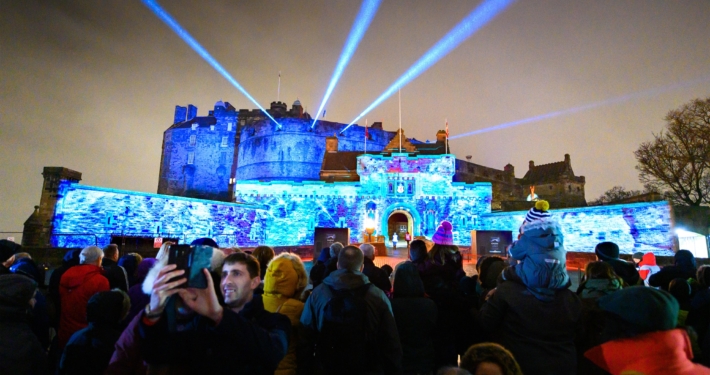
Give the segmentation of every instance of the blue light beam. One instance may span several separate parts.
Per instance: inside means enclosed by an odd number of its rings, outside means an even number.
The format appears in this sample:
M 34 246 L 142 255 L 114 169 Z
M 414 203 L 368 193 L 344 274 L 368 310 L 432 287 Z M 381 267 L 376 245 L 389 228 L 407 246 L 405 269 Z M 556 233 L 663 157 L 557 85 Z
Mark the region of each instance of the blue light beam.
M 497 125 L 449 137 L 449 141 L 468 136 L 476 135 L 521 125 L 527 124 L 560 116 L 568 115 L 608 105 L 620 104 L 628 101 L 641 99 L 656 96 L 671 91 L 691 87 L 703 83 L 710 82 L 710 76 L 706 76 L 695 80 L 681 82 L 676 84 L 624 95 L 563 110 L 548 113 L 528 118 Z
M 375 108 L 392 95 L 400 88 L 405 86 L 424 72 L 457 47 L 509 6 L 515 0 L 486 0 L 470 13 L 431 48 L 369 106 L 344 128 L 340 133 L 341 134 L 361 118 Z
M 359 11 L 342 52 L 319 108 L 316 112 L 316 116 L 310 129 L 314 128 L 318 118 L 317 114 L 321 113 L 340 78 L 368 28 L 372 20 L 376 14 L 382 0 L 364 0 Z
M 281 124 L 272 117 L 220 64 L 169 14 L 154 0 L 141 0 L 154 14 L 164 22 L 199 55 L 220 74 L 237 89 L 248 99 L 253 103 L 267 116 L 276 124 L 279 130 L 282 128 Z

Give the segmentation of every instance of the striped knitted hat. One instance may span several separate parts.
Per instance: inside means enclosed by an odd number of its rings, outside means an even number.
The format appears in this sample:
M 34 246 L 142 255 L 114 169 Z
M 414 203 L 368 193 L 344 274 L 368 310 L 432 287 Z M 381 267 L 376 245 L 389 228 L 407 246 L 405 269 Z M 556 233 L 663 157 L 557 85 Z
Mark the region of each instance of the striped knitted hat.
M 549 203 L 544 200 L 540 200 L 535 203 L 535 207 L 531 208 L 526 215 L 524 223 L 528 223 L 533 221 L 551 217 L 551 214 L 547 211 L 549 208 Z
M 453 245 L 453 237 L 452 230 L 453 228 L 451 223 L 447 221 L 442 221 L 434 235 L 433 234 L 432 240 L 435 244 L 444 245 Z

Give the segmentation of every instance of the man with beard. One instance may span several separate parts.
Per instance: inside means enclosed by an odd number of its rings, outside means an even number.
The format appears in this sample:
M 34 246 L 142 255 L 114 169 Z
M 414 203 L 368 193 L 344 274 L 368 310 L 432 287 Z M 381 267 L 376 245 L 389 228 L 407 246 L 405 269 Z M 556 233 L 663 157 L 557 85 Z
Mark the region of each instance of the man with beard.
M 189 373 L 212 374 L 240 373 L 249 374 L 272 374 L 286 353 L 291 328 L 289 319 L 283 315 L 265 311 L 260 295 L 253 293 L 260 283 L 260 268 L 258 262 L 253 256 L 243 253 L 234 253 L 225 258 L 222 268 L 220 285 L 225 305 L 221 305 L 214 287 L 215 283 L 207 269 L 203 269 L 209 285 L 204 289 L 179 287 L 187 281 L 182 270 L 176 270 L 174 265 L 167 265 L 158 273 L 154 283 L 150 302 L 143 314 L 141 325 L 141 336 L 145 339 L 142 346 L 145 361 L 152 367 L 168 366 L 167 370 L 176 369 Z M 179 300 L 180 311 L 171 313 L 166 301 L 171 297 Z M 173 327 L 170 320 L 177 314 L 181 315 L 179 326 Z

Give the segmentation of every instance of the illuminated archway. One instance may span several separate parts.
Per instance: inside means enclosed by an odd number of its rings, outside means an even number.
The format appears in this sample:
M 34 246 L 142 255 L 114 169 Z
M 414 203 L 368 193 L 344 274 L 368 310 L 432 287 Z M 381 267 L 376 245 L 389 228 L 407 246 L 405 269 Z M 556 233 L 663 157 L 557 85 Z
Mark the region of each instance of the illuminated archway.
M 388 232 L 388 220 L 393 213 L 401 213 L 408 217 L 408 227 L 409 231 L 412 235 L 412 237 L 420 235 L 420 228 L 422 221 L 420 214 L 413 205 L 406 203 L 397 203 L 389 206 L 383 211 L 383 214 L 380 218 L 381 221 L 379 231 L 380 235 L 386 236 Z M 391 237 L 384 240 L 388 241 L 391 240 Z

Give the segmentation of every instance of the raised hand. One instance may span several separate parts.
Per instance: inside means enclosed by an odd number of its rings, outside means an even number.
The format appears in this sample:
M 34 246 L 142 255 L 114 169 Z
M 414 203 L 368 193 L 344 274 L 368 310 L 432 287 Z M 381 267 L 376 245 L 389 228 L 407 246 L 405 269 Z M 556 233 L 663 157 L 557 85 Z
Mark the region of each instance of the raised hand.
M 223 309 L 218 300 L 214 287 L 214 282 L 208 270 L 204 267 L 203 272 L 207 279 L 207 288 L 203 289 L 193 288 L 188 288 L 177 291 L 185 304 L 195 312 L 212 320 L 217 324 L 221 321 L 223 313 Z
M 184 277 L 176 280 L 172 280 L 184 274 L 184 270 L 175 270 L 176 265 L 170 264 L 161 269 L 158 274 L 153 286 L 149 305 L 149 309 L 152 315 L 158 315 L 164 310 L 168 297 L 169 297 L 177 293 L 182 289 L 176 288 L 188 280 Z

